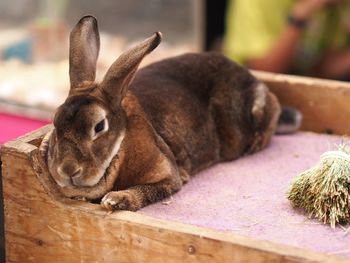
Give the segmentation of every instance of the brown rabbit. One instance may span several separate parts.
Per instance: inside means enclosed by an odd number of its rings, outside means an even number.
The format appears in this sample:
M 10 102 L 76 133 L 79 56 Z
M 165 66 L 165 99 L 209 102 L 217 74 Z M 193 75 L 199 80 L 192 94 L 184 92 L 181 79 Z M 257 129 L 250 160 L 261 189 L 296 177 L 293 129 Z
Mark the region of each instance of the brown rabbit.
M 245 154 L 253 153 L 265 147 L 274 133 L 280 113 L 280 106 L 276 98 L 265 85 L 257 80 L 246 70 L 221 55 L 212 53 L 198 54 L 187 54 L 157 62 L 136 72 L 143 58 L 160 44 L 162 36 L 159 32 L 122 54 L 111 66 L 101 83 L 94 82 L 95 78 L 96 62 L 99 51 L 99 36 L 96 19 L 91 16 L 84 16 L 70 34 L 70 78 L 71 86 L 68 98 L 57 110 L 54 120 L 54 129 L 49 136 L 46 157 L 50 173 L 64 195 L 73 198 L 102 199 L 101 206 L 111 210 L 137 210 L 146 205 L 160 200 L 178 191 L 191 175 L 217 162 L 233 160 Z

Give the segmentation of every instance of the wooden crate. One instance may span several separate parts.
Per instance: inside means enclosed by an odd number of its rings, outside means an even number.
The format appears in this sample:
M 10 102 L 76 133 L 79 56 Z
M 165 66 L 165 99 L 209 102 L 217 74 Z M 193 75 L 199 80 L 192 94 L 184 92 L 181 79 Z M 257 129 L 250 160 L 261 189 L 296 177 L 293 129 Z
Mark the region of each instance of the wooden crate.
M 5 219 L 6 262 L 68 262 L 72 263 L 77 262 L 349 262 L 344 259 L 273 243 L 222 232 L 211 229 L 161 220 L 133 212 L 118 212 L 110 214 L 101 209 L 99 205 L 63 199 L 59 201 L 48 194 L 35 173 L 32 164 L 32 159 L 37 150 L 41 139 L 52 126 L 47 126 L 4 145 L 1 150 L 2 172 Z M 350 115 L 350 85 L 346 83 L 280 75 L 260 72 L 253 72 L 257 77 L 266 82 L 277 95 L 283 104 L 298 107 L 304 114 L 303 129 L 316 132 L 326 132 L 338 134 L 350 134 L 350 124 L 348 120 Z

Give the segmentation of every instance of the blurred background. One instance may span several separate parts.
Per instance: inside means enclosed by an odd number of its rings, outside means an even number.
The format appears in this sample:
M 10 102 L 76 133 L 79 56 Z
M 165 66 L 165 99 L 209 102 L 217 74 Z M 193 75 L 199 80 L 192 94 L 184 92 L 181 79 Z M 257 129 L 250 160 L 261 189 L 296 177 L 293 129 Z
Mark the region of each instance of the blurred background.
M 158 31 L 163 32 L 163 41 L 156 51 L 146 58 L 142 66 L 164 58 L 188 52 L 216 51 L 221 52 L 231 59 L 248 68 L 279 73 L 291 74 L 350 81 L 350 0 L 144 0 L 98 0 L 0 0 L 0 145 L 50 122 L 56 108 L 65 100 L 69 89 L 68 66 L 68 46 L 69 32 L 81 17 L 86 14 L 91 14 L 97 17 L 101 36 L 101 46 L 97 69 L 97 80 L 101 77 L 119 54 L 130 46 Z M 2 206 L 0 197 L 0 239 L 3 235 L 1 210 Z M 3 244 L 0 240 L 0 262 L 4 262 Z
M 69 86 L 68 69 L 68 45 L 69 33 L 71 29 L 84 14 L 92 14 L 98 18 L 101 40 L 101 45 L 97 71 L 97 79 L 101 78 L 108 68 L 120 54 L 124 50 L 149 36 L 155 31 L 161 31 L 163 35 L 163 42 L 156 51 L 146 58 L 142 66 L 163 58 L 189 52 L 197 52 L 202 50 L 203 36 L 203 2 L 199 0 L 149 0 L 145 1 L 129 0 L 104 0 L 100 1 L 86 0 L 0 0 L 0 7 L 0 144 L 50 121 L 54 111 L 64 100 L 68 93 Z
M 163 41 L 156 51 L 147 56 L 142 66 L 164 58 L 188 52 L 216 51 L 221 52 L 231 59 L 252 69 L 349 81 L 350 77 L 350 0 L 149 0 L 145 1 L 133 0 L 73 0 L 0 0 L 0 145 L 9 140 L 50 122 L 55 110 L 65 99 L 69 89 L 68 66 L 68 46 L 69 32 L 81 17 L 86 14 L 91 14 L 97 17 L 101 36 L 101 46 L 97 69 L 97 80 L 101 78 L 108 68 L 123 50 L 151 35 L 155 31 L 162 31 Z
M 195 52 L 201 49 L 201 35 L 199 13 L 201 1 L 173 0 L 152 0 L 144 1 L 130 0 L 126 1 L 120 0 L 107 1 L 79 0 L 0 0 L 0 113 L 9 113 L 46 121 L 50 120 L 52 113 L 64 100 L 68 93 L 69 86 L 68 69 L 68 45 L 69 33 L 71 29 L 84 14 L 92 14 L 97 17 L 101 36 L 101 46 L 98 64 L 98 78 L 101 78 L 107 69 L 123 50 L 149 36 L 155 31 L 161 31 L 164 36 L 164 41 L 156 51 L 146 58 L 143 65 L 159 59 L 187 52 Z M 6 126 L 12 126 L 20 135 L 22 131 L 19 124 L 20 119 L 14 119 L 14 123 L 6 125 L 5 121 L 9 122 L 11 115 L 6 118 L 0 119 L 0 134 Z M 32 122 L 27 122 L 24 126 L 29 127 Z

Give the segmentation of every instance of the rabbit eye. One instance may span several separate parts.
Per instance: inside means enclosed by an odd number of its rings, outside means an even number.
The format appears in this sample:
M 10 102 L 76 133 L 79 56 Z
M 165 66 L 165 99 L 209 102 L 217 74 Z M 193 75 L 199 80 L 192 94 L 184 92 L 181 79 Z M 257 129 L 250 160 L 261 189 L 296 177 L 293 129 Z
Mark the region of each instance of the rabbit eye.
M 96 124 L 95 129 L 94 127 L 95 134 L 96 134 L 104 130 L 105 128 L 105 119 Z
M 106 118 L 104 118 L 104 119 L 97 123 L 94 127 L 92 131 L 92 139 L 94 140 L 96 139 L 107 131 L 109 127 L 108 126 L 108 122 Z

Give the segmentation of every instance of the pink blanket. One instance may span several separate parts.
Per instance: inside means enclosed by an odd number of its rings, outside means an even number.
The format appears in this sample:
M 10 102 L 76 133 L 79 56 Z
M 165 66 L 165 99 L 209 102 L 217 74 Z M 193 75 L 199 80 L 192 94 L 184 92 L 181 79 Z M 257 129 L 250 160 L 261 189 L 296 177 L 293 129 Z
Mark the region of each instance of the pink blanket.
M 141 213 L 146 214 L 153 217 L 225 231 L 258 239 L 265 240 L 321 252 L 350 258 L 350 231 L 346 231 L 350 226 L 338 226 L 334 230 L 316 220 L 307 218 L 303 211 L 298 211 L 292 208 L 286 197 L 286 192 L 293 177 L 317 163 L 320 155 L 334 146 L 334 142 L 341 142 L 341 137 L 301 132 L 293 135 L 283 136 L 275 136 L 268 148 L 258 153 L 232 162 L 219 164 L 196 175 L 179 193 L 175 194 L 167 205 L 161 202 L 142 209 Z

